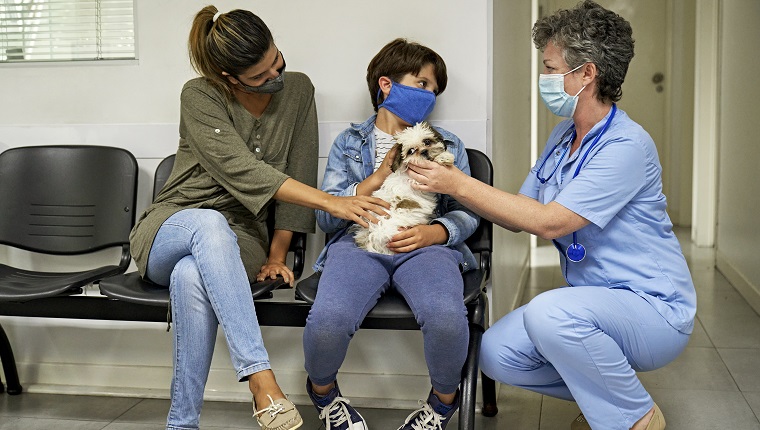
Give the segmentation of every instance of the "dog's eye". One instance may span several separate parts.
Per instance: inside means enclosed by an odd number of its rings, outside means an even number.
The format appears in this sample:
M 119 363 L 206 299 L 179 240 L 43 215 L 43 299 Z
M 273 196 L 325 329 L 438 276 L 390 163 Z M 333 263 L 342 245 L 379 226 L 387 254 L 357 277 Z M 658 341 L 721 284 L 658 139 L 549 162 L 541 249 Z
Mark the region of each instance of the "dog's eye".
M 425 146 L 429 146 L 435 143 L 436 142 L 432 139 L 426 138 L 428 139 L 424 139 L 423 142 Z

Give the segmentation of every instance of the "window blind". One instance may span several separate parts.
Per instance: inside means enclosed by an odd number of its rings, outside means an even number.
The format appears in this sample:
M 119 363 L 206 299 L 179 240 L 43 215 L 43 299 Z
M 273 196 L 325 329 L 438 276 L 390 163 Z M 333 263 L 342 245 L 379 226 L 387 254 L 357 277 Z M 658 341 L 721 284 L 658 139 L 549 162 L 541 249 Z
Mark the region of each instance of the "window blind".
M 129 59 L 136 59 L 134 21 L 134 0 L 0 0 L 0 63 L 39 61 L 63 61 Z

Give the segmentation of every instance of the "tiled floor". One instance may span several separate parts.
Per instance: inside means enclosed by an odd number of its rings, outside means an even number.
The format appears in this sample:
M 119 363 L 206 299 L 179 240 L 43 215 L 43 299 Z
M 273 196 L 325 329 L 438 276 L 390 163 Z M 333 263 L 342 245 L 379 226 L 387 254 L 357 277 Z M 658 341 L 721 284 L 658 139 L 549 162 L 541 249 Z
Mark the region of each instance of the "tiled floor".
M 665 413 L 669 430 L 760 430 L 760 317 L 713 266 L 713 252 L 695 248 L 689 243 L 687 231 L 679 231 L 683 248 L 689 262 L 697 289 L 699 302 L 698 321 L 689 345 L 684 353 L 674 362 L 662 369 L 640 375 L 642 381 Z M 53 429 L 76 430 L 162 430 L 168 405 L 166 400 L 40 394 L 25 393 L 19 396 L 0 395 L 0 430 L 43 430 Z M 478 415 L 476 425 L 477 429 L 532 430 L 566 430 L 579 411 L 574 403 L 554 399 L 502 385 L 498 402 L 499 414 L 492 419 Z M 250 404 L 206 402 L 201 423 L 203 429 L 257 428 L 250 416 Z M 546 290 L 562 284 L 562 275 L 556 266 L 533 268 L 525 301 Z M 361 409 L 372 429 L 396 429 L 410 411 L 403 410 Z M 304 430 L 315 430 L 321 427 L 311 407 L 301 407 L 305 420 Z M 447 428 L 458 428 L 456 421 Z

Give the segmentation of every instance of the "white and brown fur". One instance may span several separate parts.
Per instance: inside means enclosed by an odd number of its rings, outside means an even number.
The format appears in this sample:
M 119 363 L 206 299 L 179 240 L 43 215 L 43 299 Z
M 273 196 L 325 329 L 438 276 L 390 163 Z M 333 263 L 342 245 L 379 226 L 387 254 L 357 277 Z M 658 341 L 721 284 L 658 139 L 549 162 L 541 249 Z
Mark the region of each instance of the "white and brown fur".
M 453 165 L 455 156 L 447 150 L 442 136 L 427 123 L 423 122 L 394 134 L 395 146 L 401 146 L 391 168 L 393 172 L 385 180 L 380 188 L 372 194 L 388 202 L 391 206 L 387 217 L 382 217 L 377 224 L 370 223 L 368 229 L 355 224 L 352 229 L 357 246 L 368 251 L 383 254 L 394 254 L 386 247 L 391 238 L 402 230 L 422 224 L 428 224 L 434 217 L 438 198 L 435 193 L 416 190 L 412 188 L 413 181 L 408 174 L 408 164 L 410 160 L 419 159 L 433 161 L 443 165 Z

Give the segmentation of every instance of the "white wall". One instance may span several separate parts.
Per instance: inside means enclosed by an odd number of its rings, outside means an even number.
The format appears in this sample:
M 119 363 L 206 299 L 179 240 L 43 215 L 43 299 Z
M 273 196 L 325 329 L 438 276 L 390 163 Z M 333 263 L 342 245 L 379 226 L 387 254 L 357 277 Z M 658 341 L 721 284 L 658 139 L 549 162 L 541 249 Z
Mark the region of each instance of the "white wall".
M 400 35 L 426 44 L 441 54 L 448 64 L 449 83 L 430 120 L 458 134 L 468 146 L 490 153 L 490 68 L 492 60 L 499 80 L 493 87 L 499 96 L 493 107 L 494 133 L 499 139 L 496 182 L 515 192 L 531 161 L 526 157 L 528 112 L 512 108 L 516 100 L 528 104 L 525 70 L 518 72 L 520 83 L 504 78 L 515 71 L 511 68 L 512 42 L 518 40 L 520 61 L 524 66 L 529 50 L 529 22 L 510 27 L 531 15 L 522 8 L 514 17 L 503 2 L 440 0 L 361 2 L 345 0 L 264 0 L 256 2 L 216 1 L 218 9 L 251 8 L 268 23 L 290 69 L 306 72 L 316 84 L 322 158 L 335 135 L 351 121 L 363 121 L 371 112 L 365 81 L 366 66 L 372 56 L 387 42 Z M 139 60 L 130 64 L 0 65 L 0 150 L 15 146 L 63 143 L 121 146 L 133 152 L 141 165 L 139 211 L 149 203 L 152 173 L 160 159 L 176 150 L 179 113 L 179 91 L 185 81 L 194 76 L 187 59 L 186 38 L 193 15 L 209 2 L 196 0 L 136 1 Z M 13 343 L 23 384 L 31 391 L 90 392 L 167 396 L 170 377 L 171 339 L 164 324 L 57 320 L 0 317 Z M 377 398 L 391 406 L 399 403 L 409 406 L 430 389 L 419 332 L 397 332 L 390 336 L 384 332 L 362 331 L 354 338 L 341 374 L 341 386 L 357 405 L 365 398 Z M 301 345 L 302 328 L 263 328 L 264 336 L 277 377 L 286 392 L 299 399 L 305 378 Z M 499 238 L 494 277 L 499 283 L 499 294 L 514 295 L 526 262 L 525 237 Z M 248 399 L 244 384 L 235 384 L 226 346 L 220 335 L 207 391 L 210 398 Z M 47 262 L 0 248 L 0 261 L 19 262 L 35 268 Z M 492 8 L 498 10 L 498 40 L 489 45 Z M 312 263 L 323 239 L 318 235 L 311 237 L 307 265 Z M 496 314 L 504 314 L 511 299 L 497 299 Z M 510 127 L 521 129 L 513 135 Z
M 719 161 L 717 247 L 717 266 L 760 314 L 760 267 L 757 254 L 760 232 L 757 227 L 757 216 L 760 209 L 760 195 L 757 191 L 757 165 L 760 161 L 760 148 L 755 120 L 760 114 L 760 107 L 757 103 L 760 98 L 760 88 L 745 71 L 760 69 L 760 58 L 747 54 L 747 42 L 760 40 L 760 2 L 754 0 L 721 1 L 720 20 L 720 33 L 719 126 Z
M 668 98 L 666 110 L 669 121 L 666 125 L 668 147 L 663 149 L 669 153 L 661 162 L 668 161 L 663 167 L 669 174 L 669 189 L 665 190 L 668 203 L 668 212 L 674 225 L 686 227 L 691 225 L 692 211 L 693 140 L 695 47 L 696 3 L 670 0 L 668 6 L 670 43 L 668 51 L 668 66 L 667 75 L 672 77 L 668 83 Z
M 514 193 L 519 190 L 532 163 L 531 150 L 531 125 L 533 112 L 531 93 L 536 86 L 531 74 L 534 66 L 534 48 L 530 37 L 536 1 L 528 2 L 503 2 L 495 0 L 493 4 L 493 57 L 492 70 L 493 76 L 491 125 L 493 140 L 492 157 L 495 165 L 494 182 L 496 187 Z M 523 287 L 527 281 L 530 252 L 530 236 L 526 233 L 516 234 L 501 228 L 494 227 L 494 267 L 492 281 L 492 320 L 499 318 L 516 307 L 522 297 Z

